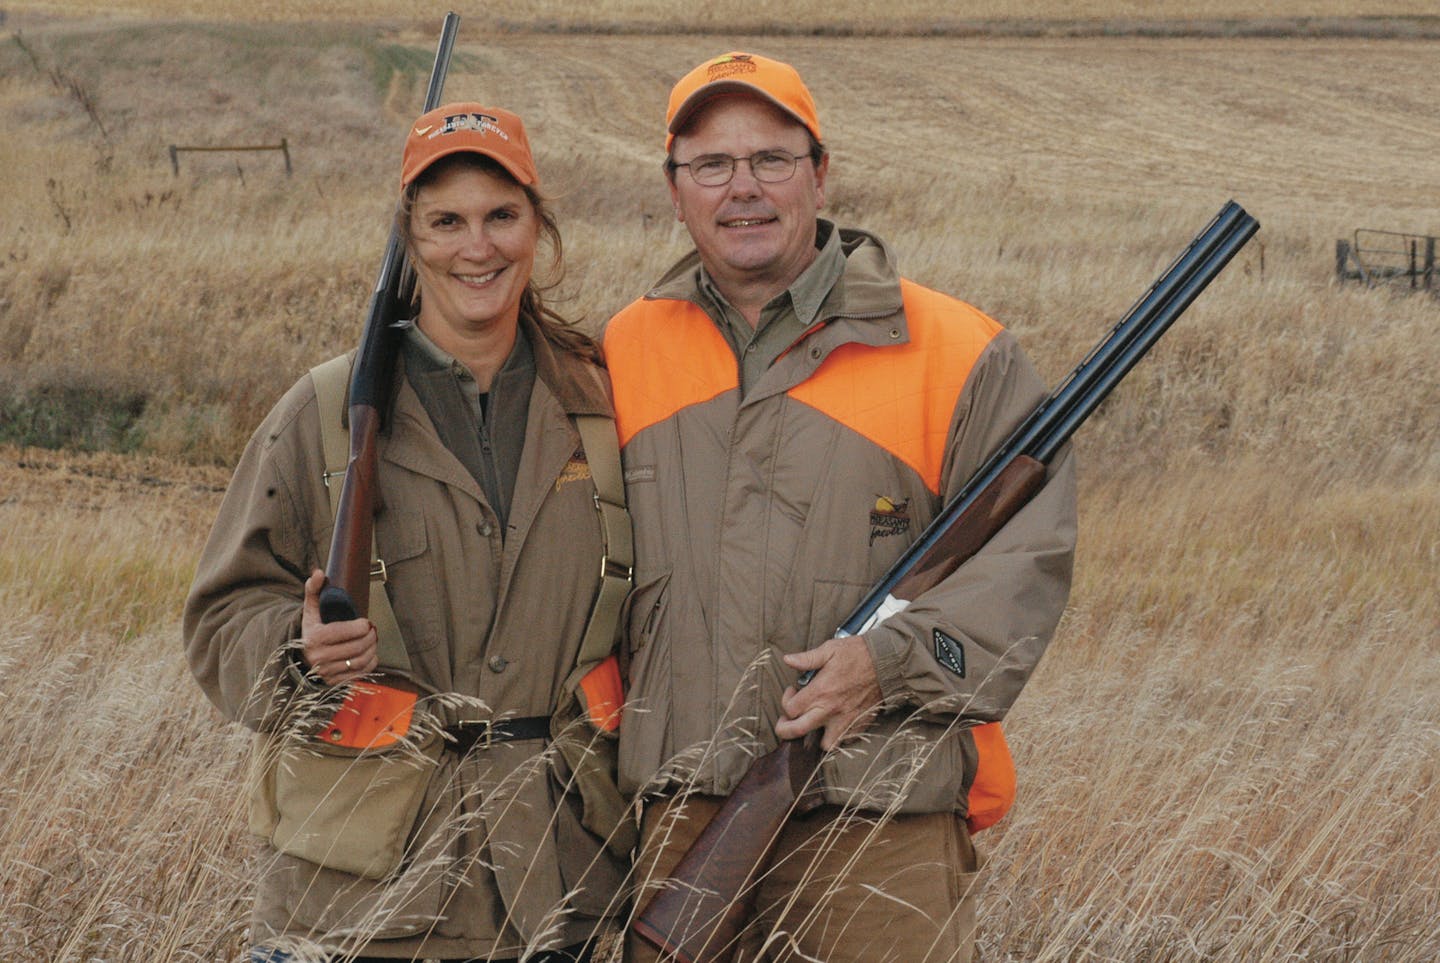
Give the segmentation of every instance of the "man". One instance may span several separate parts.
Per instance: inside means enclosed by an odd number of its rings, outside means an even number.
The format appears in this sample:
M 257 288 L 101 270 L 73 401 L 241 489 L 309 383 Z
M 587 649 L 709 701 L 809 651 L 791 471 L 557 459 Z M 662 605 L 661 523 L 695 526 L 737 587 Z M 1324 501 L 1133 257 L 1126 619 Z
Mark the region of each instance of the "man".
M 812 96 L 793 67 L 760 56 L 733 52 L 702 64 L 677 83 L 669 99 L 666 173 L 675 211 L 696 245 L 645 297 L 618 313 L 605 331 L 628 493 L 636 529 L 637 580 L 628 623 L 629 699 L 619 747 L 621 788 L 646 797 L 638 872 L 651 883 L 665 876 L 756 756 L 783 740 L 818 731 L 828 752 L 821 771 L 825 806 L 787 823 L 737 959 L 876 961 L 969 960 L 973 945 L 976 856 L 970 833 L 1000 818 L 1013 793 L 1013 768 L 999 726 L 1054 631 L 1068 594 L 1075 533 L 1074 470 L 1069 453 L 1056 460 L 1041 491 L 980 553 L 909 606 L 861 636 L 830 637 L 867 590 L 1046 393 L 1012 336 L 977 309 L 898 277 L 893 255 L 881 239 L 822 220 L 829 160 Z M 631 937 L 627 960 L 655 959 L 654 950 Z M 813 682 L 796 689 L 798 673 L 814 669 Z

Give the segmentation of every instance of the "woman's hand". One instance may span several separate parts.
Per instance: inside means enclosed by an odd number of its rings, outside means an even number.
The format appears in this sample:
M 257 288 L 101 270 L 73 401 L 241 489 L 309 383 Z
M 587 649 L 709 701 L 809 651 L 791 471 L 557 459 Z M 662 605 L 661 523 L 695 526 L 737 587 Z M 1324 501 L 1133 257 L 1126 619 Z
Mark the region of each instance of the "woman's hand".
M 325 573 L 317 568 L 306 581 L 301 626 L 302 657 L 310 672 L 329 685 L 336 685 L 355 680 L 378 668 L 378 638 L 373 624 L 366 618 L 325 624 L 320 620 L 319 595 L 325 584 Z

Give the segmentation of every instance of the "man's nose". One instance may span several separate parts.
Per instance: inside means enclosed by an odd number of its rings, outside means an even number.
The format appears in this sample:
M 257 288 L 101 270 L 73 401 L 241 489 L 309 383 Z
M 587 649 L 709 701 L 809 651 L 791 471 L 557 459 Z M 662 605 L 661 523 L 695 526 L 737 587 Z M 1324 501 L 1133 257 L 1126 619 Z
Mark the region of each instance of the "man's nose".
M 757 195 L 761 192 L 760 181 L 755 177 L 750 158 L 743 157 L 736 159 L 734 172 L 729 185 L 732 196 L 743 197 L 752 197 Z

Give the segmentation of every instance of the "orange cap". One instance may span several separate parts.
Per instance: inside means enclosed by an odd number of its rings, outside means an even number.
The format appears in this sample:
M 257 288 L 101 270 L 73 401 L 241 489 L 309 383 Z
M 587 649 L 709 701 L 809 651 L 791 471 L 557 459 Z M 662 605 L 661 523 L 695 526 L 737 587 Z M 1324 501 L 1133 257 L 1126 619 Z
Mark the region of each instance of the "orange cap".
M 479 153 L 498 161 L 521 185 L 536 186 L 539 180 L 523 125 L 519 117 L 507 111 L 470 102 L 460 102 L 441 106 L 424 114 L 416 120 L 407 137 L 403 154 L 401 185 L 402 190 L 411 183 L 428 167 L 445 156 L 463 152 Z
M 716 95 L 727 93 L 746 93 L 760 96 L 793 117 L 809 131 L 817 142 L 822 139 L 814 100 L 796 70 L 788 64 L 761 56 L 742 52 L 731 52 L 700 64 L 677 82 L 670 95 L 667 113 L 666 151 L 670 150 L 674 137 L 699 107 Z

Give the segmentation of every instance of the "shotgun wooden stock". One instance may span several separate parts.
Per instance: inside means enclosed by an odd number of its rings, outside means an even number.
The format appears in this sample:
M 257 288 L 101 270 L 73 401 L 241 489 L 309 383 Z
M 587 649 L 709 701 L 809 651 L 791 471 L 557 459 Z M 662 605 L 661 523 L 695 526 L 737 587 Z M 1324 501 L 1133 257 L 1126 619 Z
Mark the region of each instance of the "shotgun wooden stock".
M 836 638 L 863 633 L 943 580 L 982 548 L 1043 486 L 1048 467 L 1071 435 L 1258 229 L 1258 223 L 1236 203 L 1230 201 L 1108 334 L 1004 442 L 867 595 L 836 632 Z M 779 830 L 800 797 L 798 789 L 815 782 L 821 754 L 789 740 L 756 761 L 630 927 L 662 952 L 662 958 L 692 963 L 723 963 L 752 912 L 757 882 L 767 868 Z M 799 687 L 813 679 L 813 670 L 796 679 Z M 803 741 L 813 745 L 815 732 Z
M 812 785 L 822 755 L 817 733 L 804 739 L 788 740 L 755 761 L 715 817 L 708 824 L 673 871 L 666 885 L 631 926 L 646 940 L 668 952 L 665 958 L 688 962 L 723 959 L 734 950 L 733 941 L 753 913 L 758 875 L 767 866 L 780 830 L 791 814 L 802 814 L 818 805 L 819 798 Z

